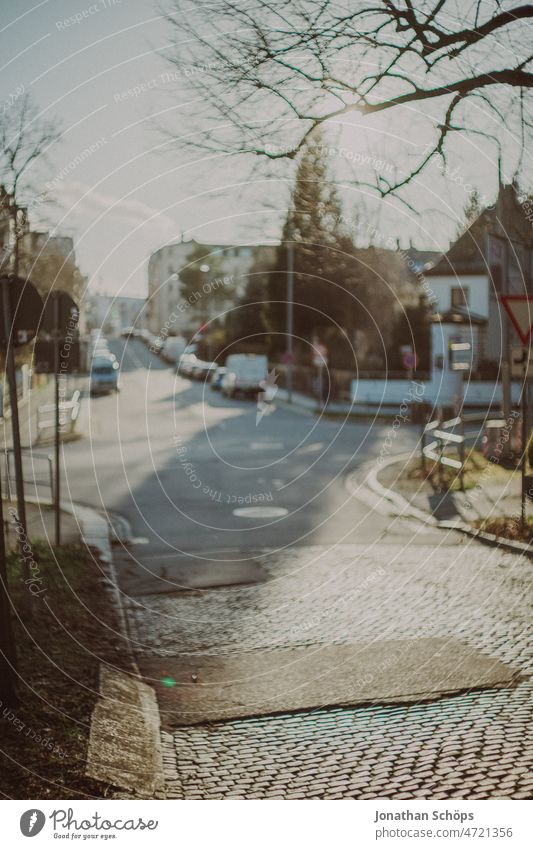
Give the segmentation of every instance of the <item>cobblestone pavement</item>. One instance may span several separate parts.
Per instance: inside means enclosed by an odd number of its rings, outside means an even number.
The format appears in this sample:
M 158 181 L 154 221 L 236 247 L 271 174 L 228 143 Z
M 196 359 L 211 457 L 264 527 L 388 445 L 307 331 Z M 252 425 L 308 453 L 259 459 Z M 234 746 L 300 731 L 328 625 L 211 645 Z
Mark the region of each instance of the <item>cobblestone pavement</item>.
M 183 729 L 163 736 L 169 797 L 210 799 L 227 798 L 398 798 L 530 798 L 533 791 L 531 744 L 531 686 L 525 683 L 514 690 L 488 691 L 412 706 L 339 709 L 258 718 Z
M 181 798 L 343 798 L 446 798 L 529 797 L 533 788 L 531 735 L 532 689 L 527 677 L 531 670 L 531 611 L 528 599 L 532 564 L 529 560 L 466 540 L 462 546 L 453 535 L 442 533 L 442 545 L 352 545 L 295 547 L 263 558 L 271 579 L 261 585 L 205 591 L 194 595 L 151 596 L 138 599 L 130 606 L 130 618 L 139 653 L 167 655 L 267 650 L 272 647 L 449 636 L 512 665 L 522 676 L 515 688 L 478 691 L 419 704 L 326 709 L 179 728 L 163 737 L 169 796 Z

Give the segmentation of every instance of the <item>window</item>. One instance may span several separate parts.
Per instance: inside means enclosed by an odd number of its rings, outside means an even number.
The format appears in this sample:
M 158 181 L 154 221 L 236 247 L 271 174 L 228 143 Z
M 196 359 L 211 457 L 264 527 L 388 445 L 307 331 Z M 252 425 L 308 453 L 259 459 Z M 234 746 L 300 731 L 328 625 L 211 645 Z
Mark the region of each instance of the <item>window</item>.
M 451 306 L 456 308 L 460 307 L 464 307 L 468 306 L 469 302 L 469 289 L 466 287 L 451 287 Z

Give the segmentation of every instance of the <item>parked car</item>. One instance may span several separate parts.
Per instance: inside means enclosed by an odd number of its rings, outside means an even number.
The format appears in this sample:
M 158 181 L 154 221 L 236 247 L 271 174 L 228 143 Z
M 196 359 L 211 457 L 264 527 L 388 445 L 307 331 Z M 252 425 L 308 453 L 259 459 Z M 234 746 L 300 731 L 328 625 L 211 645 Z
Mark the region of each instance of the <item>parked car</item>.
M 107 345 L 100 342 L 98 345 L 91 349 L 89 353 L 91 361 L 99 357 L 110 358 L 114 358 L 114 355 L 110 351 Z
M 104 394 L 119 390 L 118 377 L 119 369 L 119 365 L 115 358 L 99 356 L 92 359 L 90 377 L 90 391 L 91 395 Z
M 179 359 L 177 365 L 177 372 L 182 375 L 190 377 L 196 364 L 198 361 L 196 355 L 192 353 L 184 353 Z
M 186 341 L 184 337 L 178 336 L 180 337 L 168 337 L 165 341 L 160 351 L 160 355 L 165 361 L 173 364 L 177 364 L 182 354 L 184 353 L 187 346 Z
M 249 396 L 256 394 L 265 386 L 268 372 L 268 361 L 266 356 L 253 354 L 235 354 L 229 356 L 226 361 L 227 372 L 222 379 L 220 392 L 230 398 L 234 397 L 238 394 Z
M 93 353 L 92 358 L 93 362 L 96 359 L 106 359 L 116 363 L 117 359 L 116 356 L 110 351 L 106 348 L 97 348 Z
M 150 347 L 153 353 L 160 354 L 164 344 L 165 340 L 158 336 L 152 340 Z
M 198 360 L 192 371 L 192 375 L 193 379 L 206 382 L 217 369 L 217 362 L 207 362 Z
M 219 391 L 221 388 L 222 379 L 227 372 L 227 368 L 223 366 L 218 366 L 211 376 L 211 388 L 216 391 Z
M 107 341 L 101 338 L 97 340 L 96 339 L 95 343 L 89 345 L 89 349 L 88 351 L 90 359 L 92 359 L 96 356 L 106 356 L 110 355 L 109 347 Z

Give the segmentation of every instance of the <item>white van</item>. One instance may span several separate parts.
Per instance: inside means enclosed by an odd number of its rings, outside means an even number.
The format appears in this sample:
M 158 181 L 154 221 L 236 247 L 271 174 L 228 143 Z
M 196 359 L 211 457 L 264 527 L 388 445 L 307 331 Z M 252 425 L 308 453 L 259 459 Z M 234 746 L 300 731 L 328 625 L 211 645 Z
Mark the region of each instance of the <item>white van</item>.
M 186 340 L 182 335 L 177 337 L 168 337 L 165 341 L 163 346 L 160 352 L 160 356 L 166 361 L 172 364 L 176 365 L 187 346 Z
M 222 394 L 231 398 L 238 394 L 249 395 L 255 394 L 263 389 L 268 375 L 268 360 L 266 356 L 253 354 L 233 354 L 228 356 L 225 363 L 227 371 L 222 380 L 221 387 Z

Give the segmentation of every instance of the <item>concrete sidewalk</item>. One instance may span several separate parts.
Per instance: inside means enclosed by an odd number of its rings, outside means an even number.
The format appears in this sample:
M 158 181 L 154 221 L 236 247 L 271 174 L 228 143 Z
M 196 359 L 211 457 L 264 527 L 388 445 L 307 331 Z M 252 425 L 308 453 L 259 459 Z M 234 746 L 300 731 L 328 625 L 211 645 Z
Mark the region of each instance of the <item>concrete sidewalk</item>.
M 338 401 L 328 401 L 325 405 L 316 398 L 297 391 L 292 391 L 292 401 L 288 401 L 288 391 L 283 388 L 278 388 L 276 394 L 274 403 L 280 402 L 290 408 L 318 415 L 361 417 L 366 419 L 370 417 L 387 418 L 393 418 L 398 414 L 399 404 L 366 404 L 358 402 Z
M 39 407 L 53 403 L 55 389 L 53 377 L 47 383 L 32 388 L 26 397 L 20 401 L 18 406 L 21 438 L 21 442 L 24 447 L 37 446 L 38 442 L 37 416 Z M 12 446 L 12 434 L 11 411 L 7 410 L 5 417 L 0 417 L 0 448 Z M 73 375 L 69 377 L 67 394 L 69 398 L 76 389 L 82 390 L 85 386 L 86 377 Z

